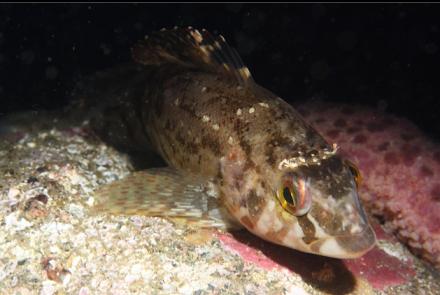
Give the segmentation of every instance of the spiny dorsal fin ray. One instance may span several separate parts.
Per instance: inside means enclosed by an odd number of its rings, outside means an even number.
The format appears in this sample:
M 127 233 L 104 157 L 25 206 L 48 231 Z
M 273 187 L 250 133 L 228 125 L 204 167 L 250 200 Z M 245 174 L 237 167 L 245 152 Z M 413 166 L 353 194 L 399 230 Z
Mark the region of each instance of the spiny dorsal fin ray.
M 160 217 L 181 221 L 202 228 L 211 228 L 232 229 L 237 228 L 237 224 L 220 205 L 215 195 L 209 192 L 209 181 L 194 175 L 181 173 L 171 168 L 153 168 L 147 170 L 135 172 L 122 179 L 103 186 L 94 192 L 95 203 L 91 211 L 95 213 L 106 213 L 118 215 L 140 215 Z
M 199 68 L 211 72 L 220 73 L 233 79 L 243 86 L 248 85 L 253 82 L 253 80 L 248 68 L 244 65 L 240 57 L 234 48 L 230 47 L 222 36 L 214 36 L 204 29 L 200 32 L 197 30 L 190 27 L 186 28 L 163 29 L 154 33 L 146 39 L 141 41 L 132 48 L 132 55 L 134 60 L 139 63 L 146 65 L 174 64 L 195 69 Z

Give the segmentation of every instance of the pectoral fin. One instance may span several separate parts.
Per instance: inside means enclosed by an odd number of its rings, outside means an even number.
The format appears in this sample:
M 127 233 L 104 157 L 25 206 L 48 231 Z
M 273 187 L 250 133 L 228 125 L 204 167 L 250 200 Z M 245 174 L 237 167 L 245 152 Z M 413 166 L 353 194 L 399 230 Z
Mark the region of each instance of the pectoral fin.
M 95 202 L 92 210 L 96 213 L 107 213 L 119 215 L 139 215 L 165 217 L 175 221 L 183 222 L 203 228 L 219 228 L 226 229 L 237 228 L 238 225 L 221 205 L 218 200 L 215 188 L 209 180 L 195 175 L 182 173 L 170 168 L 154 168 L 149 170 L 135 172 L 123 179 L 115 181 L 98 189 L 94 194 Z

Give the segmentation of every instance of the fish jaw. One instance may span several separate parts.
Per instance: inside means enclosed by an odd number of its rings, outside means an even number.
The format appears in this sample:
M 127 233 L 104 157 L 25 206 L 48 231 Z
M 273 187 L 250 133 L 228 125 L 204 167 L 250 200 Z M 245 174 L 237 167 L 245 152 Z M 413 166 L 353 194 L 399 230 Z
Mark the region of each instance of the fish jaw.
M 358 258 L 362 256 L 374 247 L 376 243 L 376 237 L 374 232 L 370 225 L 359 233 L 354 235 L 338 236 L 325 239 L 315 242 L 311 244 L 311 248 L 318 249 L 320 255 L 336 258 L 345 259 L 349 259 Z
M 347 182 L 348 190 L 337 200 L 324 194 L 328 193 L 323 190 L 321 178 L 328 179 L 328 175 L 313 176 L 313 168 L 296 173 L 296 177 L 314 178 L 308 184 L 307 188 L 312 196 L 312 204 L 309 212 L 300 216 L 296 216 L 288 212 L 281 206 L 276 197 L 276 188 L 272 184 L 278 184 L 278 179 L 290 175 L 292 171 L 282 171 L 276 174 L 267 174 L 262 177 L 263 172 L 257 171 L 248 163 L 242 150 L 236 149 L 221 159 L 221 168 L 222 180 L 220 184 L 221 198 L 223 203 L 231 215 L 252 233 L 267 241 L 308 253 L 335 258 L 347 259 L 360 257 L 374 247 L 376 240 L 375 233 L 369 224 L 358 197 L 355 183 L 350 174 L 347 167 L 340 167 L 344 164 L 339 158 L 333 159 L 327 163 L 323 162 L 319 169 L 323 171 L 330 171 L 336 167 L 341 179 L 329 179 L 329 183 Z M 331 189 L 336 189 L 330 184 Z
M 367 223 L 364 224 L 363 228 L 355 233 L 346 233 L 338 235 L 326 233 L 324 228 L 319 224 L 313 216 L 310 214 L 297 218 L 297 220 L 288 222 L 290 225 L 290 230 L 286 233 L 284 237 L 272 242 L 285 246 L 309 253 L 329 257 L 343 259 L 351 259 L 361 257 L 375 246 L 376 242 L 376 238 L 373 228 Z M 314 228 L 314 234 L 311 233 L 310 226 Z

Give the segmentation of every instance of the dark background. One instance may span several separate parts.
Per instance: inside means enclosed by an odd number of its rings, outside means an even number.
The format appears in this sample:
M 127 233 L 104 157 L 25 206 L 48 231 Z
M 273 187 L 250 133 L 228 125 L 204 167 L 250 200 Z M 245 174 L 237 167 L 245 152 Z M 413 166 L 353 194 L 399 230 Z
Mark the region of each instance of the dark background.
M 72 99 L 69 95 L 72 86 L 83 77 L 96 71 L 129 60 L 129 48 L 136 41 L 153 30 L 189 25 L 220 33 L 238 50 L 257 82 L 289 101 L 312 98 L 369 105 L 409 118 L 434 138 L 440 139 L 439 100 L 439 54 L 440 6 L 436 4 L 0 4 L 0 115 L 23 110 L 55 109 L 66 105 Z

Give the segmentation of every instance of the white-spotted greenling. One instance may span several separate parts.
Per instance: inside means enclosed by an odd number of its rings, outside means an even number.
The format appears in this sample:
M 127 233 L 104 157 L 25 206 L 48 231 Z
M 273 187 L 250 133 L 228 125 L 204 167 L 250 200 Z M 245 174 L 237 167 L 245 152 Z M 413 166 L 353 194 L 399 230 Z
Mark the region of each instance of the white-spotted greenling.
M 227 222 L 240 224 L 256 235 L 268 241 L 302 251 L 337 258 L 353 258 L 361 256 L 375 245 L 375 236 L 359 201 L 357 187 L 360 177 L 356 167 L 338 154 L 336 145 L 327 143 L 298 113 L 290 104 L 256 83 L 236 52 L 221 36 L 215 37 L 205 30 L 200 31 L 190 28 L 175 28 L 154 33 L 134 46 L 132 53 L 135 63 L 102 74 L 93 80 L 98 86 L 92 89 L 105 88 L 104 95 L 90 99 L 101 103 L 94 124 L 107 134 L 106 138 L 120 145 L 154 149 L 169 166 L 134 173 L 126 178 L 105 186 L 96 192 L 97 211 L 121 214 L 141 214 L 183 219 L 204 227 L 222 227 Z

